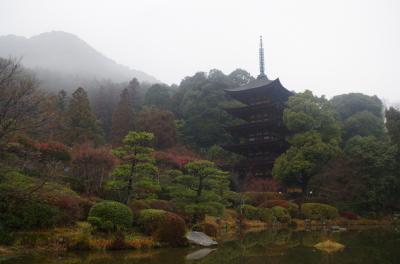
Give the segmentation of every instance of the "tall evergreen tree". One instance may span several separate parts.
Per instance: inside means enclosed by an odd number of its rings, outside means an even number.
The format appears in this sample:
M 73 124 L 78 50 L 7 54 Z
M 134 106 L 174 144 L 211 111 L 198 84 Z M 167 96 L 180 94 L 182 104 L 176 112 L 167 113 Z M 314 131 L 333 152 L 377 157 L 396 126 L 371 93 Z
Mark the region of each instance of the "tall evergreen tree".
M 129 93 L 132 107 L 135 112 L 139 111 L 141 107 L 142 97 L 144 96 L 140 96 L 140 85 L 139 81 L 135 78 L 130 81 L 128 86 L 127 89 Z
M 102 132 L 96 121 L 96 120 L 91 110 L 87 93 L 83 88 L 79 87 L 73 94 L 69 104 L 69 108 L 67 114 L 67 124 L 68 128 L 67 139 L 68 143 L 72 144 L 75 143 L 82 143 L 87 141 L 91 141 L 95 143 L 98 143 L 102 141 Z
M 122 143 L 122 139 L 127 135 L 129 131 L 133 129 L 134 125 L 134 114 L 132 106 L 132 98 L 127 87 L 122 91 L 120 101 L 115 110 L 112 117 L 111 139 L 112 145 L 118 145 Z

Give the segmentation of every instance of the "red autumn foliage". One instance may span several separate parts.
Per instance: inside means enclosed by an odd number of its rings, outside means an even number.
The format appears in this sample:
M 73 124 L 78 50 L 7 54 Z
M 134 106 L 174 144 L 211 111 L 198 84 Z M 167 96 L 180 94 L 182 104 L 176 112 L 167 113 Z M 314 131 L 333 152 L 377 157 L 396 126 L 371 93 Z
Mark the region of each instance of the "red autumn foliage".
M 113 156 L 109 147 L 94 148 L 88 144 L 82 144 L 78 145 L 75 145 L 72 151 L 72 172 L 77 184 L 79 189 L 87 194 L 95 194 L 99 193 L 103 183 L 107 178 L 114 167 L 117 163 L 118 160 Z
M 260 177 L 248 176 L 245 182 L 245 189 L 248 191 L 269 192 L 278 192 L 281 188 L 280 184 L 275 180 L 271 178 L 262 178 Z
M 47 142 L 45 143 L 40 143 L 36 144 L 36 148 L 39 150 L 40 154 L 40 160 L 44 162 L 53 161 L 60 161 L 65 162 L 70 160 L 71 156 L 69 150 L 67 146 L 61 143 L 57 142 Z
M 340 212 L 340 216 L 347 219 L 351 220 L 355 220 L 359 219 L 359 216 L 354 213 L 355 212 L 347 211 L 342 211 L 344 212 Z
M 54 205 L 63 211 L 64 215 L 63 220 L 64 223 L 68 224 L 72 224 L 79 220 L 80 219 L 82 219 L 82 210 L 80 206 L 80 199 L 79 197 L 67 196 L 60 196 L 59 198 L 58 196 L 54 202 Z
M 200 157 L 193 152 L 188 149 L 184 146 L 180 145 L 178 145 L 171 148 L 163 150 L 164 151 L 157 151 L 153 154 L 158 163 L 164 163 L 164 164 L 178 168 L 181 168 L 188 163 L 192 161 L 198 160 Z

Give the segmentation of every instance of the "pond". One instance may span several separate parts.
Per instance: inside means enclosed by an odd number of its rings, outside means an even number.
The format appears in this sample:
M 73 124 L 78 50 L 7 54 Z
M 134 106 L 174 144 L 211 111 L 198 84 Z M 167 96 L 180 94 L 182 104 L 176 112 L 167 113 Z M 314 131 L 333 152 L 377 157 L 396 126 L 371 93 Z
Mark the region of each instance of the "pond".
M 124 264 L 173 264 L 190 263 L 207 264 L 222 263 L 236 264 L 242 263 L 251 264 L 272 263 L 277 264 L 300 263 L 361 263 L 365 264 L 374 263 L 384 264 L 389 263 L 400 263 L 400 229 L 392 228 L 368 228 L 337 233 L 325 231 L 296 231 L 288 229 L 272 230 L 267 230 L 259 232 L 248 233 L 233 240 L 222 242 L 215 249 L 188 248 L 164 249 L 141 251 L 93 252 L 70 253 L 62 255 L 40 255 L 18 256 L 6 259 L 0 260 L 0 264 Z M 315 244 L 328 239 L 342 244 L 346 247 L 340 251 L 328 253 L 314 248 Z

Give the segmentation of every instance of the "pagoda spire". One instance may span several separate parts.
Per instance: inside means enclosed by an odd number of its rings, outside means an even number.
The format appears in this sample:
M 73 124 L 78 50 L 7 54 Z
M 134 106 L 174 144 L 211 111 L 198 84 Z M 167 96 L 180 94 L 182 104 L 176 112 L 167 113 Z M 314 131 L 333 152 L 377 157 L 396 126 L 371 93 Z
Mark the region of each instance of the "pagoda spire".
M 260 40 L 259 55 L 259 63 L 260 73 L 258 77 L 257 77 L 258 79 L 267 78 L 266 74 L 265 74 L 264 57 L 264 51 L 262 39 L 262 36 L 260 36 Z

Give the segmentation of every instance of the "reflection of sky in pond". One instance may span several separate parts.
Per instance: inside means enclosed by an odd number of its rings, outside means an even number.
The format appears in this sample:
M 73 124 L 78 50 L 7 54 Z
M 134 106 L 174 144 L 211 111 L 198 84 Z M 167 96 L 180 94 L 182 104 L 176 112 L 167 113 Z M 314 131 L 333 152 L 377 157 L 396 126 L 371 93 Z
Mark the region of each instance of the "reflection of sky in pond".
M 400 231 L 392 228 L 379 228 L 336 233 L 319 231 L 299 232 L 285 229 L 279 230 L 271 230 L 255 233 L 249 233 L 237 240 L 220 243 L 215 251 L 195 247 L 191 248 L 166 249 L 143 251 L 101 252 L 79 253 L 72 253 L 62 256 L 34 256 L 18 257 L 7 260 L 0 260 L 0 264 L 180 264 L 184 263 L 209 264 L 262 264 L 269 263 L 273 264 L 304 263 L 320 263 L 324 264 L 331 263 L 361 263 L 365 264 L 376 263 L 382 264 L 389 263 L 399 263 L 400 255 Z M 314 246 L 318 243 L 330 239 L 346 246 L 343 250 L 333 253 L 328 253 L 317 250 Z

